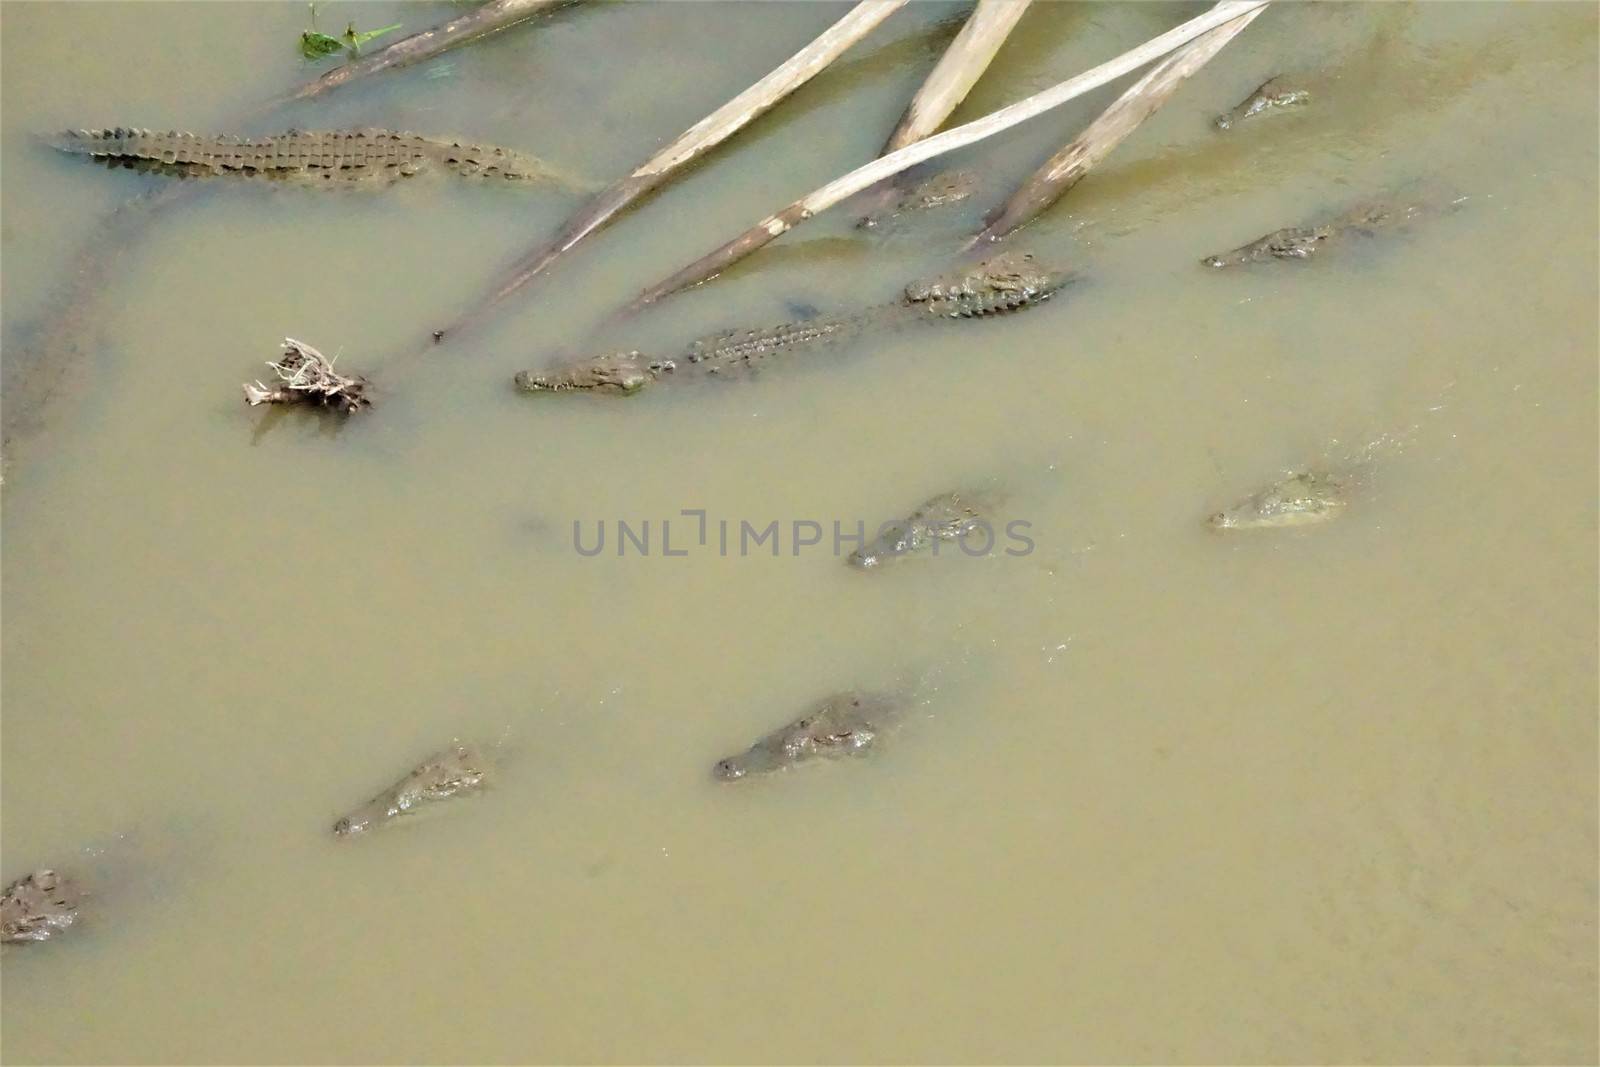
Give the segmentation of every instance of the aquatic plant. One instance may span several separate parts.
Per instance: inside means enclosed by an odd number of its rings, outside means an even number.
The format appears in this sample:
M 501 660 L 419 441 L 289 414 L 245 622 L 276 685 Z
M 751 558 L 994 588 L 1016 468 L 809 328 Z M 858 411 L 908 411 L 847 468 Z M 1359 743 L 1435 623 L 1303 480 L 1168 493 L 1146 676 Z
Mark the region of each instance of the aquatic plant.
M 352 57 L 359 57 L 360 46 L 380 36 L 401 28 L 401 22 L 375 30 L 360 32 L 356 30 L 354 22 L 348 22 L 345 32 L 339 37 L 333 37 L 316 30 L 315 5 L 313 1 L 309 4 L 311 28 L 300 35 L 300 49 L 303 56 L 309 60 L 321 59 L 347 49 Z
M 542 12 L 571 3 L 576 0 L 491 0 L 473 11 L 392 43 L 379 51 L 331 71 L 282 99 L 273 101 L 271 106 L 296 100 L 307 99 L 374 73 L 415 63 L 515 24 Z

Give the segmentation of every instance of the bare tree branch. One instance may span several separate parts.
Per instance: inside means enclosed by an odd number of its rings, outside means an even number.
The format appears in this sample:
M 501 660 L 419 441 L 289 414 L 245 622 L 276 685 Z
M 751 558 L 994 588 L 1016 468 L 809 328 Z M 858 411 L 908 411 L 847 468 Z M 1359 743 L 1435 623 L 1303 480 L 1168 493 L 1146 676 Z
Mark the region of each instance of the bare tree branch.
M 276 361 L 269 361 L 267 365 L 273 369 L 280 383 L 274 389 L 258 381 L 243 384 L 244 397 L 249 405 L 310 403 L 333 407 L 348 414 L 370 405 L 372 401 L 366 396 L 367 380 L 359 376 L 347 377 L 334 370 L 334 362 L 310 345 L 287 337 L 283 343 L 284 354 Z
M 360 78 L 392 68 L 413 64 L 546 11 L 577 0 L 491 0 L 472 11 L 427 30 L 405 37 L 370 55 L 332 70 L 284 98 L 282 102 L 311 98 Z
M 944 123 L 988 67 L 998 49 L 1030 4 L 1032 0 L 977 0 L 977 4 L 958 35 L 950 44 L 915 95 L 879 155 L 887 154 L 927 136 Z M 863 202 L 858 226 L 875 226 L 877 215 L 906 194 L 906 172 L 902 172 Z
M 1266 8 L 1259 7 L 1198 38 L 1157 65 L 1019 187 L 989 218 L 972 243 L 998 240 L 1035 218 L 1063 195 L 1171 97 L 1182 84 L 1212 58 Z
M 879 154 L 887 154 L 926 137 L 943 124 L 983 74 L 1001 45 L 1030 5 L 1031 0 L 978 0 L 975 9 L 916 94 Z
M 461 328 L 528 283 L 566 252 L 638 198 L 664 182 L 672 173 L 729 137 L 805 83 L 904 4 L 908 0 L 862 0 L 851 11 L 789 60 L 689 129 L 626 176 L 600 192 L 562 227 L 557 235 L 515 263 L 508 278 L 491 295 L 449 327 L 435 333 L 435 341 Z
M 635 309 L 674 292 L 704 282 L 801 223 L 859 191 L 927 159 L 974 143 L 1078 97 L 1169 53 L 1201 35 L 1266 4 L 1269 0 L 1222 0 L 1209 11 L 1093 69 L 969 123 L 916 142 L 834 180 L 757 223 L 748 230 L 645 291 L 634 303 Z

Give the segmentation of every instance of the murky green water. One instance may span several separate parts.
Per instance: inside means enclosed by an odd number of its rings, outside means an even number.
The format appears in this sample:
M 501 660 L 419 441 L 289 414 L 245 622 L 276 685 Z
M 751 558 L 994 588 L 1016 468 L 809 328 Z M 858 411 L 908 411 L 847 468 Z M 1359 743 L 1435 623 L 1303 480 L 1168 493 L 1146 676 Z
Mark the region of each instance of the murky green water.
M 639 287 L 874 152 L 960 18 L 959 5 L 914 5 L 768 117 L 588 245 L 483 331 L 417 359 L 418 339 L 453 317 L 578 204 L 569 194 L 436 181 L 367 195 L 219 184 L 163 215 L 76 308 L 58 303 L 75 252 L 114 207 L 161 180 L 57 156 L 30 139 L 57 127 L 124 124 L 216 130 L 308 75 L 294 51 L 303 5 L 5 4 L 2 18 L 6 418 L 30 431 L 8 447 L 4 516 L 4 878 L 47 864 L 97 873 L 103 892 L 67 937 L 5 952 L 2 1053 L 9 1062 L 776 1061 L 1593 1062 L 1596 1058 L 1596 12 L 1592 5 L 1275 6 L 1096 173 L 1015 242 L 1083 275 L 1063 299 L 1013 319 L 882 336 L 746 383 L 669 386 L 623 402 L 515 396 L 511 372 L 598 347 L 666 348 L 700 332 L 891 299 L 905 278 L 940 268 L 1004 191 L 1111 98 L 1107 89 L 954 162 L 983 168 L 983 195 L 883 238 L 858 235 L 844 210 L 809 225 L 732 275 L 627 324 L 596 327 Z M 602 179 L 620 174 L 822 30 L 837 5 L 591 4 L 251 127 L 381 125 L 503 143 Z M 852 572 L 824 545 L 790 554 L 793 521 L 878 523 L 939 490 L 999 482 L 1035 550 Z M 711 781 L 710 765 L 833 690 L 913 680 L 924 703 L 874 757 L 731 786 Z M 1054 4 L 1033 9 L 960 115 L 974 116 L 1097 62 L 1201 9 L 1195 4 Z M 1207 273 L 1197 258 L 1408 183 L 1466 201 L 1456 213 L 1304 263 Z M 335 843 L 330 822 L 454 736 L 505 742 L 499 787 L 417 826 Z M 1349 515 L 1324 528 L 1220 538 L 1200 520 L 1291 467 L 1362 453 L 1374 461 Z M 344 426 L 247 410 L 237 393 L 287 333 L 377 380 L 380 407 Z M 784 530 L 782 553 L 661 555 L 661 519 L 686 543 L 685 509 Z M 1313 79 L 1314 105 L 1218 136 L 1207 120 L 1280 70 Z M 421 28 L 452 5 L 327 4 L 318 25 Z M 27 407 L 45 316 L 78 316 L 54 396 Z M 580 556 L 571 529 L 652 523 L 651 554 Z

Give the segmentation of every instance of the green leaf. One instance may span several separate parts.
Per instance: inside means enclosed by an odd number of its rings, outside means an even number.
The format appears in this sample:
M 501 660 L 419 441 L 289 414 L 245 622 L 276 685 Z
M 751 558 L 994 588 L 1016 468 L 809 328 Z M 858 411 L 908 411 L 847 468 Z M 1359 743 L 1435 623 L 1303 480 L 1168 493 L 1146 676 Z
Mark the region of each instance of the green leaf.
M 314 60 L 336 54 L 344 49 L 344 45 L 339 39 L 314 31 L 306 31 L 301 34 L 300 43 L 300 51 L 308 59 Z
M 361 32 L 356 31 L 353 23 L 349 23 L 344 35 L 344 39 L 349 45 L 352 51 L 358 51 L 360 46 L 377 37 L 401 28 L 402 24 L 395 24 L 371 31 Z

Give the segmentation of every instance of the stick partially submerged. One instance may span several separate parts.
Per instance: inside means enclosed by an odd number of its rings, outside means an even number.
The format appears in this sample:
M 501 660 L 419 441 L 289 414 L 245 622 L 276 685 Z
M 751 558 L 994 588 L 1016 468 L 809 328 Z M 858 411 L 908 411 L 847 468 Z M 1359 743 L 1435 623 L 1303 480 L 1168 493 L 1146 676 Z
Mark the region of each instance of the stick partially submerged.
M 912 144 L 842 176 L 774 214 L 767 216 L 753 227 L 645 291 L 632 306 L 640 307 L 671 293 L 704 282 L 799 224 L 867 187 L 927 159 L 966 146 L 1025 121 L 1126 74 L 1249 12 L 1263 7 L 1269 0 L 1222 0 L 1209 11 L 1093 69 L 976 120 Z
M 1186 80 L 1200 69 L 1266 8 L 1258 7 L 1192 41 L 1163 60 L 1111 105 L 1101 115 L 1039 169 L 992 214 L 972 243 L 998 240 L 1027 223 L 1052 205 L 1171 97 Z
M 547 10 L 570 3 L 576 0 L 491 0 L 476 9 L 432 28 L 403 38 L 370 55 L 330 71 L 286 97 L 288 101 L 307 99 L 365 76 L 388 69 L 412 64 L 432 57 L 459 45 L 505 28 Z
M 862 0 L 849 13 L 771 73 L 697 123 L 629 174 L 600 192 L 549 241 L 515 263 L 508 278 L 489 297 L 445 330 L 434 333 L 436 341 L 466 324 L 531 281 L 559 257 L 639 197 L 663 183 L 672 173 L 732 135 L 805 83 L 904 4 L 908 0 Z
M 885 155 L 924 138 L 944 123 L 988 67 L 999 48 L 1030 4 L 1032 0 L 977 0 L 976 6 L 957 36 L 950 44 L 915 95 L 879 155 Z M 875 226 L 877 215 L 906 194 L 905 181 L 907 175 L 903 172 L 895 180 L 887 182 L 862 205 L 862 216 L 858 224 L 864 227 Z
M 997 51 L 1028 7 L 1032 0 L 978 0 L 975 9 L 909 104 L 906 111 L 879 154 L 888 154 L 928 136 L 946 120 L 984 73 Z

